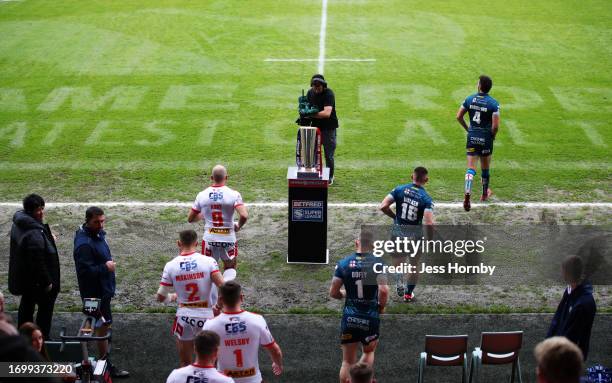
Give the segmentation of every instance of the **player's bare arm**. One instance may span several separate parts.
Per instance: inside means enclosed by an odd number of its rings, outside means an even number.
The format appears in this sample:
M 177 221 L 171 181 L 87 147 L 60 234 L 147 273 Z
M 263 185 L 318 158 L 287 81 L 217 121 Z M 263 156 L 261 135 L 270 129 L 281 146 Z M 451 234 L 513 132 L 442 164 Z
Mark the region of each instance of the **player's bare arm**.
M 248 210 L 246 206 L 244 205 L 240 205 L 235 208 L 235 209 L 239 216 L 239 220 L 238 222 L 234 224 L 234 228 L 235 232 L 237 232 L 241 230 L 241 229 L 246 223 L 248 219 Z
M 270 356 L 272 360 L 272 369 L 273 373 L 277 376 L 281 375 L 283 370 L 283 359 L 282 352 L 280 346 L 276 343 L 275 343 L 269 347 L 265 348 Z
M 170 291 L 170 287 L 168 286 L 160 285 L 156 297 L 158 302 L 160 302 L 167 303 L 176 301 L 177 297 L 177 293 L 171 293 Z
M 427 239 L 433 239 L 434 225 L 434 215 L 432 210 L 427 208 L 424 212 L 423 219 L 426 231 Z
M 379 312 L 380 314 L 384 313 L 386 305 L 387 305 L 389 294 L 389 288 L 385 277 L 381 275 L 377 278 L 378 290 Z
M 332 281 L 329 294 L 331 298 L 338 299 L 344 299 L 345 297 L 345 292 L 341 291 L 342 285 L 343 287 L 343 282 L 341 278 L 333 277 Z
M 192 208 L 189 212 L 188 217 L 187 219 L 189 223 L 197 222 L 203 219 L 202 218 L 201 212 L 199 212 L 193 209 Z
M 495 139 L 497 133 L 499 128 L 500 121 L 500 117 L 499 112 L 492 114 L 492 128 L 491 132 L 492 134 L 492 138 Z
M 318 112 L 311 117 L 313 117 L 319 119 L 323 119 L 330 118 L 331 116 L 332 111 L 333 107 L 331 106 L 324 106 L 324 108 L 323 110 Z
M 396 214 L 391 210 L 390 206 L 394 203 L 394 199 L 389 195 L 387 195 L 383 200 L 379 206 L 379 210 L 383 212 L 386 215 L 393 219 L 397 218 L 396 217 Z
M 463 128 L 466 132 L 467 132 L 469 128 L 464 119 L 464 116 L 468 110 L 461 106 L 458 111 L 456 117 L 456 118 L 458 122 Z

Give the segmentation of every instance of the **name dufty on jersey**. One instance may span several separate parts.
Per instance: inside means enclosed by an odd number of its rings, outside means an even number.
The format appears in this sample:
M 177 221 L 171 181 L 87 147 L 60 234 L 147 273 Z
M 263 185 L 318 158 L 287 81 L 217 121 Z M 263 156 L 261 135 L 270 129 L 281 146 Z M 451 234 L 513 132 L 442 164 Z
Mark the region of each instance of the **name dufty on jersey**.
M 192 206 L 192 210 L 197 213 L 201 213 L 205 223 L 205 227 L 203 239 L 207 242 L 236 242 L 233 218 L 234 212 L 236 207 L 244 205 L 240 193 L 222 184 L 217 184 L 209 187 L 198 194 Z
M 399 185 L 388 194 L 396 203 L 395 225 L 421 225 L 422 223 L 424 212 L 427 210 L 433 210 L 433 201 L 432 199 L 422 186 L 412 183 L 404 185 Z
M 203 329 L 212 331 L 218 334 L 221 340 L 218 355 L 217 368 L 226 375 L 231 377 L 238 383 L 262 383 L 262 377 L 259 367 L 258 357 L 259 347 L 271 347 L 275 345 L 275 341 L 263 316 L 246 311 L 241 310 L 237 312 L 223 312 L 215 318 L 206 322 Z

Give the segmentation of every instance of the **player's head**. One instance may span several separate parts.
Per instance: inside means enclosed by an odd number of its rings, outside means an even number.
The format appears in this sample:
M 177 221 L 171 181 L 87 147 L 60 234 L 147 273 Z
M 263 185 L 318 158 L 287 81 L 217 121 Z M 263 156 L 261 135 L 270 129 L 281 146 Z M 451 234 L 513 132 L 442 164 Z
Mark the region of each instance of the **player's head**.
M 491 89 L 493 84 L 492 80 L 489 76 L 485 75 L 481 75 L 479 78 L 478 88 L 480 92 L 484 93 L 488 93 Z
M 238 282 L 232 280 L 226 282 L 220 287 L 219 292 L 219 297 L 225 307 L 230 308 L 238 308 L 242 302 L 243 298 L 241 286 Z
M 584 265 L 582 259 L 577 256 L 570 256 L 563 261 L 562 266 L 562 274 L 565 281 L 570 284 L 579 284 L 582 282 L 583 278 Z
M 350 383 L 371 383 L 373 376 L 373 372 L 372 368 L 368 365 L 364 363 L 357 363 L 351 367 L 349 371 L 350 379 Z
M 573 343 L 564 337 L 551 337 L 539 343 L 535 348 L 534 353 L 536 360 L 536 374 L 538 383 L 578 383 L 580 380 L 580 376 L 583 369 L 583 356 L 581 350 Z
M 216 184 L 224 184 L 227 179 L 227 171 L 225 167 L 222 165 L 218 164 L 213 167 L 210 179 Z
M 36 194 L 30 194 L 22 200 L 24 212 L 39 221 L 42 222 L 44 215 L 45 202 L 43 198 Z
M 314 74 L 311 78 L 310 84 L 313 89 L 314 89 L 315 93 L 320 93 L 324 90 L 323 89 L 327 88 L 327 83 L 322 74 Z
M 194 349 L 198 359 L 206 359 L 214 361 L 217 357 L 218 350 L 220 343 L 220 338 L 218 334 L 212 331 L 202 330 L 195 336 L 194 343 Z
M 374 236 L 372 232 L 366 228 L 362 227 L 359 238 L 359 251 L 362 253 L 368 253 L 372 251 L 373 247 Z
M 105 218 L 104 211 L 100 208 L 95 206 L 91 206 L 86 210 L 85 217 L 85 225 L 88 229 L 94 233 L 97 233 L 104 229 L 105 222 Z
M 198 239 L 197 234 L 194 230 L 188 229 L 190 230 L 184 230 L 179 233 L 179 239 L 177 242 L 178 247 L 182 250 L 185 249 L 191 249 L 197 246 Z
M 428 172 L 426 168 L 421 166 L 414 168 L 414 170 L 412 176 L 413 182 L 420 185 L 424 184 L 428 182 Z

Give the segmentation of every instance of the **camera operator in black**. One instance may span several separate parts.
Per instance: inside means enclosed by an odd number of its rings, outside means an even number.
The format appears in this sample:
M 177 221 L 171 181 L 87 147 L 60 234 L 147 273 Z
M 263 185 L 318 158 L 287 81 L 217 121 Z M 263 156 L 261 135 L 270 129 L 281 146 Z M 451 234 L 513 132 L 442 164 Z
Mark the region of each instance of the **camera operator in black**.
M 336 130 L 338 127 L 338 121 L 336 113 L 334 92 L 328 88 L 323 75 L 319 74 L 314 74 L 311 79 L 311 87 L 307 93 L 307 98 L 310 104 L 320 110 L 315 114 L 301 116 L 302 125 L 319 127 L 321 132 L 322 140 L 322 145 L 324 149 L 325 159 L 325 164 L 330 170 L 330 184 L 333 184 L 334 170 L 334 154 L 336 146 Z

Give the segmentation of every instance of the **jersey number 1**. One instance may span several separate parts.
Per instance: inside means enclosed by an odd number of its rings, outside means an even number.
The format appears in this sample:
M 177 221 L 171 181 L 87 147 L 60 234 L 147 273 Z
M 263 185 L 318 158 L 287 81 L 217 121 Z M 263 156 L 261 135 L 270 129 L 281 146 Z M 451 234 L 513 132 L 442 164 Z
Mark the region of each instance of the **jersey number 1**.
M 243 360 L 242 351 L 241 349 L 237 349 L 233 351 L 233 352 L 236 358 L 236 366 L 239 367 L 243 367 Z

